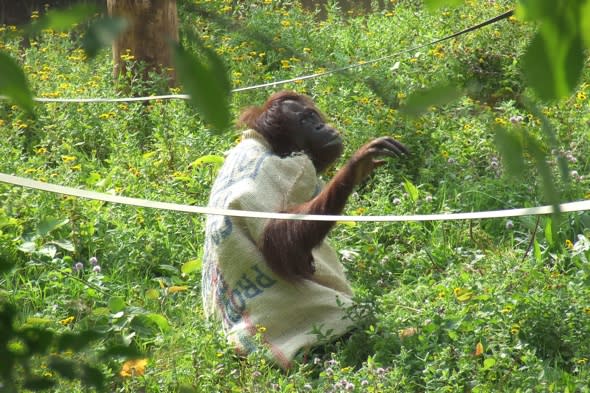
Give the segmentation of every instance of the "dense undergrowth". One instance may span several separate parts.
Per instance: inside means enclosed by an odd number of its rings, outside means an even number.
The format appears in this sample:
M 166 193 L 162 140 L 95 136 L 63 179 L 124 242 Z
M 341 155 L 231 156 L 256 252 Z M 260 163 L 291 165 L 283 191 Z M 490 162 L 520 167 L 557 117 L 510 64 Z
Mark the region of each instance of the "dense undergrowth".
M 54 359 L 96 366 L 105 376 L 108 391 L 317 391 L 588 392 L 590 376 L 590 213 L 584 212 L 551 217 L 432 222 L 339 224 L 331 235 L 367 314 L 350 340 L 327 347 L 321 357 L 307 359 L 285 373 L 254 353 L 249 360 L 238 359 L 225 343 L 218 326 L 202 319 L 199 263 L 203 241 L 203 216 L 107 204 L 4 185 L 0 185 L 0 258 L 14 268 L 0 276 L 0 299 L 16 306 L 15 329 L 39 328 L 60 334 L 96 329 L 101 335 L 82 350 L 50 346 L 30 359 L 29 367 L 15 366 L 17 385 L 28 372 L 50 379 L 64 375 Z M 412 150 L 411 158 L 386 164 L 352 196 L 346 214 L 379 215 L 491 210 L 545 204 L 543 185 L 530 162 L 517 177 L 509 177 L 494 142 L 496 126 L 527 130 L 545 150 L 564 202 L 590 198 L 589 64 L 577 92 L 564 101 L 539 107 L 555 129 L 559 146 L 554 146 L 540 130 L 542 119 L 532 114 L 528 91 L 519 70 L 519 58 L 534 28 L 512 18 L 450 41 L 410 52 L 368 66 L 283 86 L 312 96 L 345 137 L 347 157 L 368 139 L 392 134 Z M 239 137 L 238 132 L 219 135 L 211 131 L 184 101 L 152 101 L 148 103 L 37 104 L 34 118 L 5 102 L 0 105 L 0 172 L 107 193 L 205 206 L 216 166 L 196 159 L 210 155 L 221 156 Z M 391 54 L 465 28 L 511 8 L 511 1 L 468 2 L 465 7 L 428 13 L 415 1 L 401 0 L 366 15 L 346 14 L 331 5 L 323 19 L 291 2 L 240 2 L 196 1 L 180 2 L 181 30 L 198 36 L 226 60 L 234 88 L 314 73 Z M 110 51 L 86 61 L 76 34 L 45 32 L 28 43 L 15 38 L 12 26 L 1 26 L 1 48 L 19 59 L 37 97 L 111 97 L 119 94 L 112 80 Z M 411 92 L 446 81 L 465 87 L 467 93 L 455 102 L 413 118 L 400 112 Z M 263 101 L 274 90 L 262 89 L 232 95 L 232 111 Z M 116 356 L 102 357 L 101 350 L 128 345 L 146 354 L 132 363 Z M 138 94 L 163 92 L 161 78 L 143 82 L 129 75 L 131 91 Z M 81 390 L 75 379 L 84 370 L 73 370 L 73 381 L 60 378 L 59 391 Z M 27 340 L 11 340 L 5 349 L 11 354 L 27 353 Z M 567 159 L 569 180 L 560 180 L 557 157 Z M 130 69 L 142 67 L 128 54 Z

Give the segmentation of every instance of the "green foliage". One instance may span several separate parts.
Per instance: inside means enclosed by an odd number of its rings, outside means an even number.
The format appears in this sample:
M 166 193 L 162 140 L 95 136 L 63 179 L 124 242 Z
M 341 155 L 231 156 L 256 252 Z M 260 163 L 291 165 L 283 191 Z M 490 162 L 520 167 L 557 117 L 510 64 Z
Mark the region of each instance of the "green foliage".
M 523 67 L 530 83 L 534 87 L 537 94 L 544 100 L 550 100 L 565 97 L 569 95 L 577 84 L 584 64 L 584 50 L 580 37 L 576 37 L 568 42 L 564 43 L 553 37 L 551 41 L 541 33 L 538 33 L 529 45 L 528 49 L 523 58 Z
M 589 27 L 590 8 L 586 0 L 576 0 L 558 4 L 551 0 L 519 0 L 517 10 L 517 14 L 521 19 L 538 22 L 538 30 L 529 44 L 522 58 L 523 71 L 530 85 L 541 99 L 548 101 L 560 99 L 569 96 L 574 90 L 580 79 L 585 59 L 585 49 L 590 41 Z M 444 6 L 455 6 L 462 2 L 455 0 L 429 0 L 425 2 L 430 9 L 438 9 Z M 442 98 L 446 94 L 438 93 Z
M 498 126 L 495 130 L 495 136 L 496 144 L 505 161 L 507 171 L 513 176 L 518 176 L 522 174 L 525 168 L 524 155 L 524 150 L 523 131 L 518 129 L 509 130 Z
M 75 335 L 71 333 L 57 333 L 45 328 L 34 326 L 18 326 L 16 321 L 18 314 L 16 307 L 8 302 L 0 302 L 0 357 L 2 361 L 0 365 L 0 385 L 5 392 L 18 392 L 20 387 L 34 391 L 51 389 L 55 387 L 59 378 L 72 381 L 76 380 L 88 387 L 92 387 L 99 391 L 103 390 L 105 386 L 105 378 L 102 371 L 92 363 L 78 359 L 72 359 L 68 351 L 73 350 L 80 354 L 103 335 L 90 330 Z M 46 371 L 44 375 L 40 375 L 32 366 L 38 363 L 39 358 L 46 359 Z
M 190 53 L 180 45 L 176 45 L 174 50 L 175 60 L 175 66 L 185 90 L 187 91 L 196 110 L 203 115 L 203 117 L 209 121 L 218 132 L 226 130 L 230 124 L 229 102 L 230 86 L 226 69 L 218 55 L 211 49 L 199 45 L 205 61 L 201 61 L 194 55 Z
M 524 71 L 530 83 L 541 99 L 548 100 L 559 99 L 570 95 L 580 79 L 585 58 L 583 42 L 584 29 L 583 25 L 590 15 L 584 0 L 576 0 L 556 5 L 553 1 L 545 0 L 520 0 L 518 10 L 520 16 L 526 19 L 539 22 L 538 31 L 531 42 L 523 59 Z
M 111 44 L 115 38 L 126 30 L 128 23 L 125 19 L 118 17 L 103 17 L 92 23 L 85 32 L 82 43 L 82 47 L 90 58 L 97 56 L 99 50 Z
M 6 53 L 0 52 L 0 73 L 4 76 L 0 80 L 0 93 L 5 95 L 15 102 L 18 105 L 29 112 L 32 112 L 33 108 L 33 99 L 27 83 L 26 78 L 22 70 L 18 65 L 15 60 L 10 57 Z
M 401 110 L 409 115 L 416 116 L 423 114 L 432 106 L 437 106 L 446 104 L 456 100 L 463 95 L 462 91 L 453 85 L 444 84 L 444 85 L 436 86 L 414 93 L 407 99 L 405 107 Z
M 442 7 L 451 6 L 456 6 L 462 3 L 462 0 L 425 0 L 425 4 L 431 9 L 435 10 Z
M 34 389 L 52 383 L 51 391 L 74 392 L 94 389 L 80 385 L 81 380 L 101 381 L 107 391 L 218 391 L 222 392 L 307 391 L 485 392 L 586 391 L 590 373 L 588 356 L 590 213 L 581 212 L 552 217 L 480 220 L 475 222 L 369 223 L 337 225 L 329 240 L 339 252 L 361 307 L 349 316 L 360 325 L 346 340 L 338 340 L 298 359 L 292 370 L 286 373 L 269 364 L 262 350 L 240 359 L 226 341 L 217 323 L 205 320 L 199 299 L 204 217 L 82 200 L 0 184 L 0 300 L 19 307 L 12 315 L 13 330 L 22 338 L 10 341 L 14 384 L 21 390 L 27 380 Z M 392 134 L 413 152 L 406 161 L 391 160 L 353 194 L 345 212 L 358 215 L 415 214 L 502 209 L 548 203 L 545 181 L 548 172 L 561 201 L 588 199 L 590 143 L 587 137 L 590 86 L 588 68 L 583 69 L 579 87 L 567 99 L 542 103 L 531 100 L 520 63 L 535 33 L 534 25 L 512 18 L 454 40 L 356 70 L 283 86 L 311 95 L 344 137 L 347 157 L 370 138 Z M 36 104 L 34 119 L 11 103 L 0 104 L 0 172 L 108 193 L 204 206 L 225 151 L 236 143 L 236 133 L 208 133 L 211 122 L 179 101 L 152 101 L 148 103 Z M 428 13 L 419 2 L 403 0 L 365 15 L 348 14 L 332 2 L 324 20 L 291 2 L 236 2 L 208 1 L 178 2 L 189 76 L 195 62 L 209 70 L 216 67 L 202 48 L 210 48 L 224 62 L 229 81 L 215 81 L 225 89 L 284 79 L 367 60 L 437 38 L 500 14 L 514 5 L 512 1 L 476 2 Z M 42 29 L 22 46 L 19 31 L 0 27 L 3 54 L 17 60 L 36 96 L 116 96 L 109 51 L 100 51 L 91 59 L 80 49 L 84 37 Z M 427 91 L 453 83 L 463 94 L 453 100 L 421 100 L 419 117 L 403 114 L 413 92 Z M 276 88 L 234 93 L 223 104 L 235 119 L 240 108 L 260 103 Z M 132 93 L 151 92 L 162 86 L 162 78 L 152 74 L 147 81 L 131 80 Z M 134 71 L 143 66 L 130 57 L 126 62 Z M 28 356 L 27 339 L 39 351 Z M 147 352 L 151 359 L 136 358 Z
M 39 34 L 43 30 L 67 31 L 79 23 L 93 16 L 98 11 L 96 7 L 90 4 L 76 4 L 67 9 L 57 10 L 52 9 L 45 13 L 41 18 L 25 27 L 25 33 L 31 35 Z

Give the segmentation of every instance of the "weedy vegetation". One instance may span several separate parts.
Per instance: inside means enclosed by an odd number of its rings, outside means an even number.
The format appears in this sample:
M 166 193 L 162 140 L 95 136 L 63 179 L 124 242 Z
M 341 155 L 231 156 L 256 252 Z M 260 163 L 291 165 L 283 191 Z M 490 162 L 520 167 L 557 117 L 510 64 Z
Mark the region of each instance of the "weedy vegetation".
M 346 267 L 363 312 L 353 316 L 361 327 L 347 341 L 337 341 L 299 360 L 287 373 L 272 365 L 259 353 L 240 360 L 226 344 L 217 324 L 204 320 L 200 302 L 200 261 L 203 245 L 204 216 L 104 203 L 0 184 L 0 390 L 17 391 L 26 388 L 68 392 L 101 389 L 114 392 L 158 391 L 281 392 L 427 392 L 590 392 L 590 212 L 486 220 L 383 223 L 340 223 L 330 237 Z M 521 58 L 536 28 L 513 17 L 461 37 L 348 71 L 283 86 L 312 96 L 344 136 L 347 157 L 368 139 L 390 134 L 413 151 L 408 162 L 391 161 L 353 195 L 345 213 L 359 215 L 399 215 L 478 211 L 542 205 L 554 202 L 590 199 L 590 70 L 587 59 L 573 95 L 550 103 L 536 102 L 521 72 Z M 204 206 L 223 153 L 239 139 L 239 132 L 216 133 L 184 100 L 158 100 L 145 103 L 36 103 L 33 115 L 6 101 L 0 102 L 0 171 L 47 182 L 126 196 Z M 330 1 L 322 16 L 291 1 L 195 1 L 178 2 L 185 49 L 199 49 L 188 37 L 196 37 L 223 58 L 233 88 L 314 73 L 391 54 L 468 27 L 514 7 L 512 0 L 470 1 L 459 7 L 427 11 L 418 1 L 398 0 L 370 12 L 344 11 Z M 112 79 L 110 51 L 105 48 L 87 60 L 79 34 L 44 29 L 25 43 L 15 26 L 0 26 L 0 49 L 19 62 L 36 97 L 112 97 L 121 94 Z M 450 82 L 461 90 L 458 98 L 444 105 L 428 106 L 413 116 L 404 110 L 411 93 Z M 132 72 L 143 66 L 128 53 L 128 93 L 162 92 L 166 85 L 158 74 L 142 81 Z M 230 107 L 233 117 L 244 106 L 265 101 L 272 88 L 231 94 Z M 501 154 L 512 149 L 525 152 L 521 159 Z

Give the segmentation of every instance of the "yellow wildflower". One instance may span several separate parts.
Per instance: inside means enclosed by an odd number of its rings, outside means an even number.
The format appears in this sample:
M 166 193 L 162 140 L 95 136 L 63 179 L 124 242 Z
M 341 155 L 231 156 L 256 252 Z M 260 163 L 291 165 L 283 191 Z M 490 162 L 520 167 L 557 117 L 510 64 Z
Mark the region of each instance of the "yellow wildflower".
M 66 90 L 70 89 L 71 85 L 69 83 L 65 82 L 61 83 L 60 83 L 58 87 L 58 90 Z
M 99 115 L 99 118 L 105 120 L 109 119 L 115 116 L 115 113 L 113 112 L 106 112 Z
M 438 58 L 442 58 L 444 57 L 444 53 L 443 46 L 441 45 L 437 45 L 437 46 L 429 51 L 430 54 Z
M 168 288 L 168 293 L 172 293 L 183 292 L 188 290 L 188 286 L 184 285 L 185 286 L 172 286 Z
M 129 62 L 135 60 L 135 57 L 129 53 L 125 53 L 125 54 L 120 55 L 121 60 L 127 62 Z
M 83 61 L 87 59 L 85 52 L 81 49 L 75 49 L 70 56 L 67 57 L 68 60 L 73 61 Z
M 183 181 L 187 182 L 191 180 L 191 176 L 188 175 L 182 172 L 177 171 L 173 173 L 172 176 L 174 180 Z
M 19 129 L 24 129 L 28 128 L 28 124 L 27 124 L 22 121 L 18 119 L 14 121 L 14 127 L 15 127 Z
M 131 377 L 144 375 L 146 366 L 149 359 L 133 359 L 126 361 L 123 365 L 119 375 L 123 377 Z
M 66 326 L 74 322 L 75 318 L 74 316 L 70 316 L 66 318 L 59 321 L 59 323 L 65 326 Z
M 573 249 L 573 244 L 571 240 L 567 239 L 565 241 L 565 246 L 569 249 Z
M 585 92 L 581 91 L 576 94 L 577 101 L 585 101 L 587 100 L 587 96 Z
M 138 169 L 134 167 L 130 167 L 129 170 L 130 173 L 135 176 L 138 177 L 142 174 L 141 173 Z
M 477 356 L 482 356 L 484 352 L 484 347 L 482 343 L 480 342 L 479 341 L 476 345 L 474 355 Z
M 75 161 L 77 158 L 76 156 L 68 155 L 62 155 L 61 157 L 62 161 L 66 163 Z
M 366 213 L 367 209 L 364 207 L 360 207 L 356 209 L 355 212 L 356 215 L 364 215 L 362 214 Z
M 501 313 L 505 313 L 503 314 L 509 313 L 513 310 L 513 306 L 512 305 L 508 305 L 504 307 L 501 311 Z
M 467 301 L 468 300 L 472 298 L 473 293 L 469 290 L 465 288 L 456 287 L 453 291 L 455 296 L 458 301 L 463 302 Z

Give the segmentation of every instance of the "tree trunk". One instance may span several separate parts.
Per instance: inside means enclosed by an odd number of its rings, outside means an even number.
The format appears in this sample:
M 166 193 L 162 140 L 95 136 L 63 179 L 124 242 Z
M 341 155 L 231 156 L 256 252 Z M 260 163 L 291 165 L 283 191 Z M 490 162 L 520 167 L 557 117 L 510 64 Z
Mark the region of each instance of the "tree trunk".
M 176 0 L 107 0 L 108 13 L 112 16 L 120 16 L 125 18 L 129 25 L 128 29 L 113 42 L 113 58 L 114 64 L 113 75 L 116 79 L 127 73 L 126 63 L 132 60 L 144 64 L 146 68 L 139 76 L 146 79 L 148 72 L 155 71 L 169 77 L 169 85 L 175 85 L 175 73 L 172 67 L 172 49 L 170 43 L 178 41 L 178 22 Z M 136 70 L 129 70 L 133 73 Z

